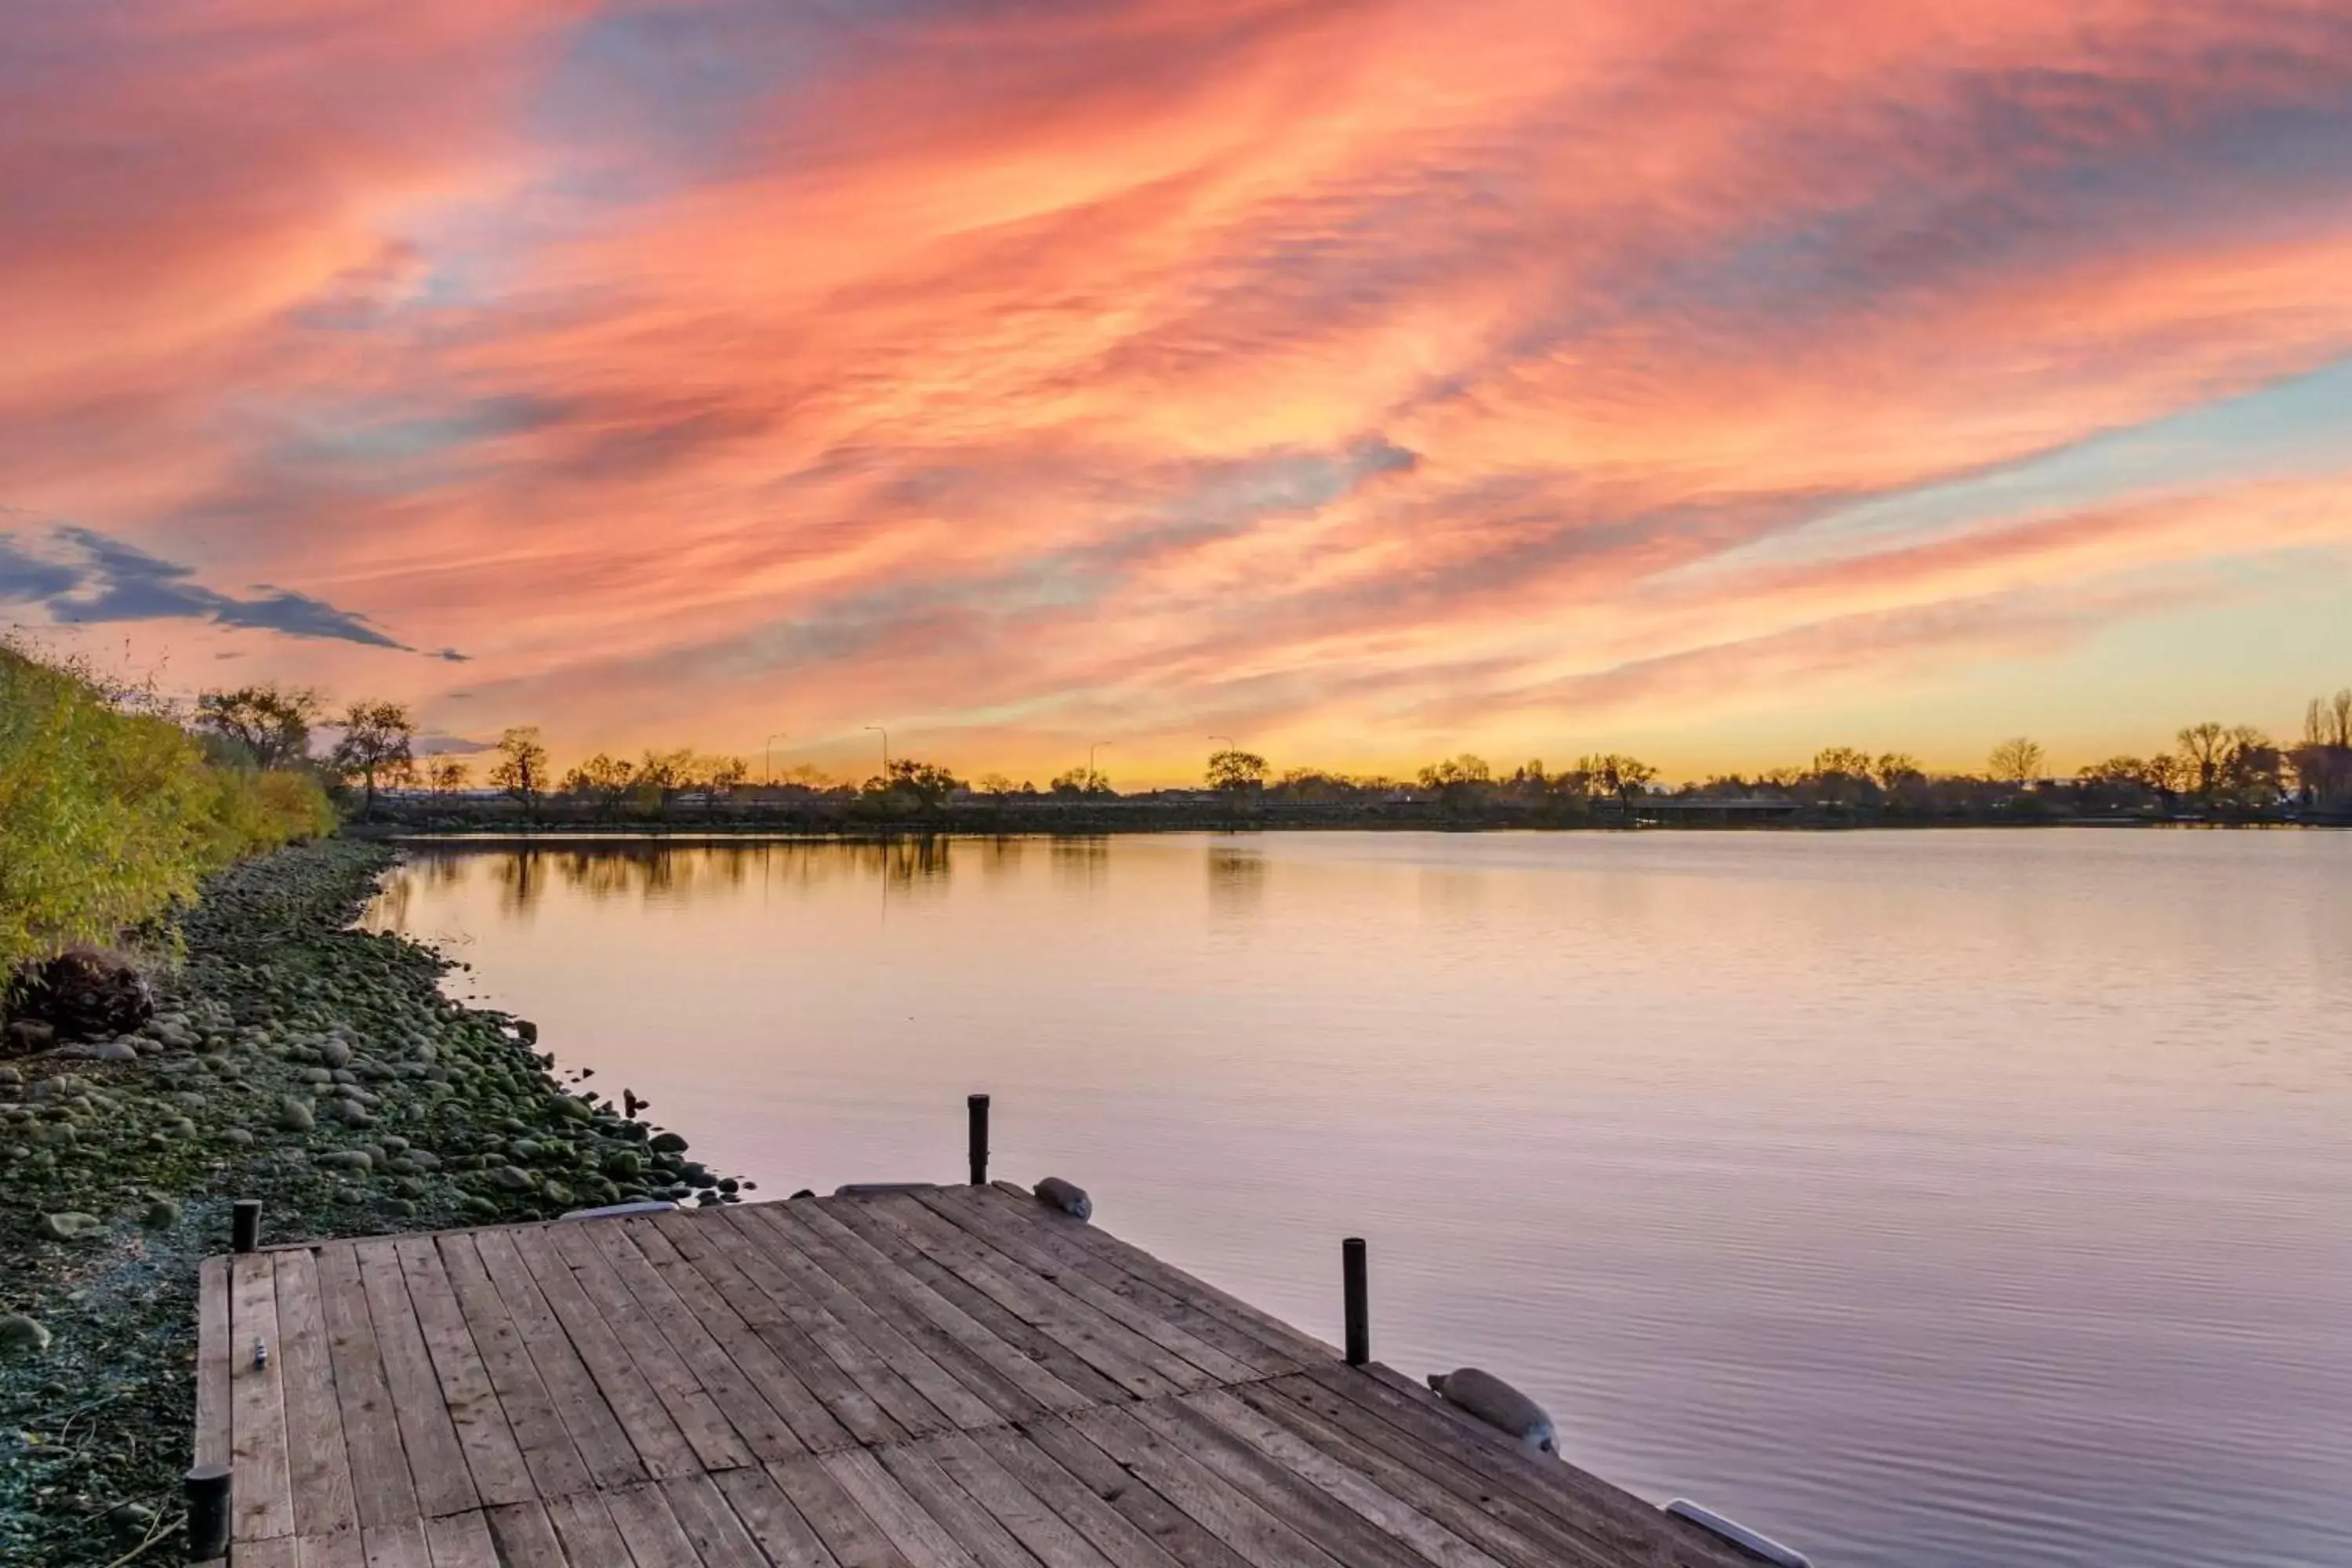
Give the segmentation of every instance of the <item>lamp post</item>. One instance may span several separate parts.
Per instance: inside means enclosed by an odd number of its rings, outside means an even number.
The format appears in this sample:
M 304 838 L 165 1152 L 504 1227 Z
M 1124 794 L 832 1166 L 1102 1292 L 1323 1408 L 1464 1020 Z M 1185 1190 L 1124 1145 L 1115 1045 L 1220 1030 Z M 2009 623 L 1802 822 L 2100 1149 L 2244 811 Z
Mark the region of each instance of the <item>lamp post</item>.
M 880 733 L 881 739 L 884 779 L 887 780 L 889 766 L 889 744 L 887 728 L 877 724 L 868 724 L 863 728 Z
M 772 743 L 775 739 L 789 738 L 788 733 L 780 731 L 768 735 L 764 743 L 765 751 L 765 774 L 767 783 L 772 788 L 776 782 L 772 762 Z
M 1099 741 L 1089 745 L 1086 785 L 1090 791 L 1094 786 L 1097 778 L 1096 766 L 1096 754 L 1101 747 L 1114 743 L 1108 741 Z

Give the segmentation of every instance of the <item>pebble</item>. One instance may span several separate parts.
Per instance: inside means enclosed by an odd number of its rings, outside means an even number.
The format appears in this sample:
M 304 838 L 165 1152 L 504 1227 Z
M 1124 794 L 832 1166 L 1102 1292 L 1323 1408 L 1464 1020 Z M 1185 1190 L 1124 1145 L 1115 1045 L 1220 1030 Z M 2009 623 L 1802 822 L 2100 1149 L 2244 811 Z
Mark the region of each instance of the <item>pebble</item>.
M 62 1211 L 43 1215 L 38 1227 L 41 1234 L 49 1239 L 61 1241 L 71 1240 L 90 1232 L 102 1229 L 102 1222 L 93 1215 L 73 1211 Z
M 310 1131 L 316 1127 L 316 1118 L 311 1107 L 307 1101 L 289 1097 L 281 1102 L 277 1124 L 283 1130 L 293 1131 Z
M 219 1135 L 221 1142 L 237 1147 L 249 1147 L 256 1142 L 254 1134 L 247 1129 L 241 1127 L 231 1127 L 224 1130 Z
M 50 1331 L 37 1320 L 23 1314 L 0 1315 L 0 1352 L 14 1353 L 39 1353 L 47 1350 L 53 1339 Z
M 689 1146 L 688 1140 L 675 1131 L 666 1131 L 656 1135 L 649 1141 L 649 1148 L 657 1152 L 682 1152 Z
M 509 1165 L 501 1168 L 495 1173 L 492 1179 L 499 1187 L 511 1191 L 529 1191 L 534 1186 L 534 1178 L 528 1173 L 515 1166 Z
M 180 1203 L 167 1198 L 159 1198 L 149 1205 L 142 1218 L 144 1227 L 151 1230 L 163 1230 L 174 1227 L 181 1223 L 184 1212 Z
M 121 1040 L 99 1044 L 90 1047 L 88 1054 L 91 1059 L 101 1061 L 134 1061 L 139 1059 L 139 1051 L 132 1046 Z
M 145 1505 L 133 1502 L 125 1502 L 117 1505 L 109 1510 L 106 1516 L 109 1524 L 120 1539 L 133 1541 L 144 1536 L 155 1521 L 154 1510 Z

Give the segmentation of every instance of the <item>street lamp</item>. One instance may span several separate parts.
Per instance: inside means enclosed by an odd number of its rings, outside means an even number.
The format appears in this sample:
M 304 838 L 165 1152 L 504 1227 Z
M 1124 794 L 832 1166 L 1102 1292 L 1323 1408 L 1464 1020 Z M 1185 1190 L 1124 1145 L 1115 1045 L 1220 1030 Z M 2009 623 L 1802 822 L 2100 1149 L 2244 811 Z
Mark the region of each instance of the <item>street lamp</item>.
M 1099 741 L 1089 745 L 1086 781 L 1086 787 L 1090 791 L 1095 787 L 1097 778 L 1096 768 L 1096 754 L 1101 747 L 1114 743 L 1108 741 Z
M 765 749 L 765 774 L 768 784 L 772 787 L 775 783 L 775 776 L 772 763 L 772 741 L 782 738 L 789 738 L 788 733 L 780 731 L 768 735 L 764 743 Z
M 889 767 L 889 744 L 887 728 L 877 724 L 868 724 L 863 728 L 879 733 L 881 737 L 884 778 L 887 778 Z

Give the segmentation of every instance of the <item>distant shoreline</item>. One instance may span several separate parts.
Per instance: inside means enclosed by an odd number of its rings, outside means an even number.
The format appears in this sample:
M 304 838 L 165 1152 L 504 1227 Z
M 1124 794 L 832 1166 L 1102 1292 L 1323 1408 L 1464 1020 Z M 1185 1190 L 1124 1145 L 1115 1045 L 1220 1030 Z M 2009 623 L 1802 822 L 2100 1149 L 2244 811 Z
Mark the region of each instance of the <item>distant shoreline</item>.
M 682 844 L 753 840 L 853 843 L 929 837 L 971 838 L 1150 837 L 1185 834 L 1244 835 L 1341 832 L 1482 834 L 1654 833 L 1827 834 L 1969 829 L 2029 831 L 2065 828 L 2119 830 L 2217 830 L 2346 829 L 2352 819 L 2169 818 L 2074 816 L 2019 820 L 1972 818 L 1783 819 L 1769 821 L 1593 821 L 1558 823 L 1504 820 L 1193 818 L 1119 819 L 1021 816 L 952 816 L 856 824 L 743 820 L 716 823 L 501 823 L 432 826 L 382 822 L 349 824 L 344 836 L 398 843 L 486 846 L 646 841 Z

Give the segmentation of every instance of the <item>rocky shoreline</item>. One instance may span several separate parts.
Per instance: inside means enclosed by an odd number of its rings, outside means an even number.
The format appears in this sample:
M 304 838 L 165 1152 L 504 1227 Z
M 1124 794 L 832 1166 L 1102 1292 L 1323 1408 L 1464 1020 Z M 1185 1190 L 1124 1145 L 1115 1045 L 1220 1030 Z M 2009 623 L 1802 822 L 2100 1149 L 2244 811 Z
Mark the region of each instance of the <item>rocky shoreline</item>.
M 380 845 L 331 841 L 281 851 L 215 878 L 179 924 L 180 960 L 153 977 L 159 1007 L 137 1034 L 0 1061 L 0 1563 L 105 1564 L 171 1558 L 193 1426 L 195 1271 L 202 1257 L 227 1250 L 229 1205 L 237 1197 L 264 1201 L 264 1243 L 552 1217 L 571 1208 L 658 1196 L 693 1204 L 734 1201 L 739 1186 L 688 1158 L 686 1141 L 643 1120 L 633 1096 L 614 1106 L 574 1076 L 563 1081 L 526 1021 L 452 1002 L 438 988 L 452 962 L 406 939 L 349 930 L 394 853 Z

